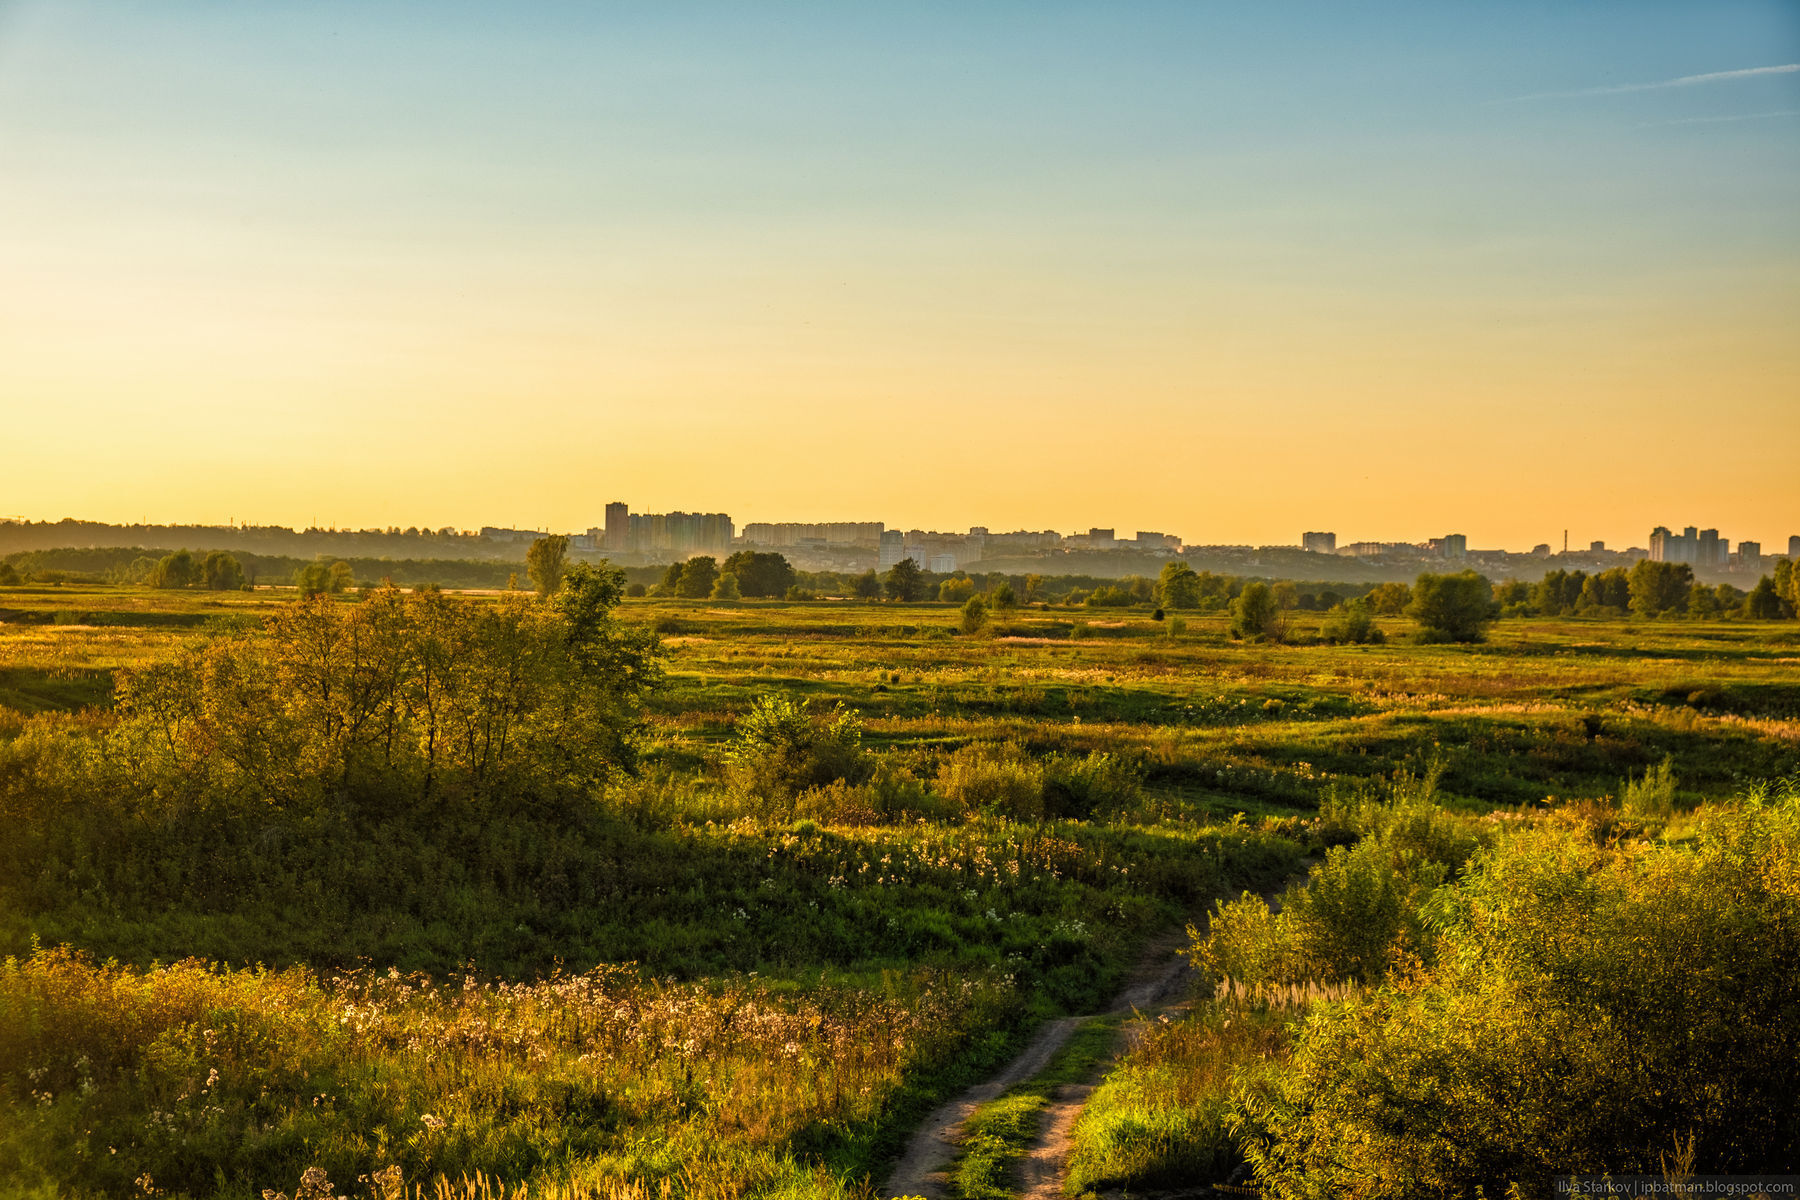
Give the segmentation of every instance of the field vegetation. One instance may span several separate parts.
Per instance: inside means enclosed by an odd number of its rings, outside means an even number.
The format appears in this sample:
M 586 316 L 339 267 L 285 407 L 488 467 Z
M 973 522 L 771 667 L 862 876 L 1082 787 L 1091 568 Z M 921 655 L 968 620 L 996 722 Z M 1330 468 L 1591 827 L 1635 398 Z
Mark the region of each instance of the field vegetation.
M 1800 741 L 1800 625 L 1783 619 L 1484 611 L 1473 641 L 1421 641 L 1419 597 L 1374 591 L 1304 608 L 1268 589 L 1265 628 L 1243 626 L 1242 590 L 1175 574 L 1118 603 L 1044 604 L 1047 583 L 981 581 L 938 600 L 791 600 L 774 564 L 742 559 L 682 592 L 632 599 L 626 578 L 581 564 L 537 562 L 534 593 L 242 588 L 186 587 L 40 581 L 0 589 L 0 1188 L 21 1195 L 244 1197 L 320 1189 L 367 1196 L 502 1186 L 549 1195 L 863 1195 L 925 1110 L 1001 1062 L 1045 1017 L 1096 1010 L 1152 934 L 1192 921 L 1211 999 L 1142 1033 L 1077 1124 L 1076 1186 L 1141 1188 L 1250 1171 L 1270 1195 L 1540 1192 L 1555 1170 L 1651 1168 L 1683 1138 L 1699 1164 L 1766 1168 L 1755 1147 L 1796 1146 L 1792 1039 L 1796 802 L 1790 787 Z M 966 1195 L 1005 1194 L 1000 1150 L 965 1157 Z M 1037 1100 L 1022 1092 L 989 1132 L 1004 1147 Z

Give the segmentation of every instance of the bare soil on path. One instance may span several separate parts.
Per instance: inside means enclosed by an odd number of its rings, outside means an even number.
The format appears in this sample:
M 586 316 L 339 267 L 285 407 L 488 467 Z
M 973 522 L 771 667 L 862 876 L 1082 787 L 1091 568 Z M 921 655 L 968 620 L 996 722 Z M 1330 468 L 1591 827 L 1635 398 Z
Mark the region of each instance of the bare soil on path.
M 1042 1072 L 1086 1016 L 1058 1018 L 1045 1024 L 1022 1052 L 994 1077 L 973 1087 L 934 1110 L 915 1133 L 879 1194 L 884 1197 L 924 1197 L 928 1200 L 946 1200 L 949 1167 L 957 1154 L 964 1124 L 978 1107 Z M 1159 937 L 1150 944 L 1126 986 L 1117 994 L 1107 1012 L 1112 1014 L 1149 1011 L 1185 997 L 1193 978 L 1191 966 L 1181 953 L 1189 942 L 1179 929 Z M 1021 1168 L 1023 1197 L 1059 1197 L 1073 1124 L 1093 1084 L 1061 1087 L 1045 1111 L 1043 1131 Z

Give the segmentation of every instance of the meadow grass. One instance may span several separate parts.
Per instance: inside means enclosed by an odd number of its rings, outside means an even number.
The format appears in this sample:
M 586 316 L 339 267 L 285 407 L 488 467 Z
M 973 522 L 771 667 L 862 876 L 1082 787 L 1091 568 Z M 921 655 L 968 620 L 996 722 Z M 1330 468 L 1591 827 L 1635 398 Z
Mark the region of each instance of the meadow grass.
M 1395 619 L 1382 646 L 1241 645 L 1217 615 L 1186 615 L 1179 635 L 1140 612 L 1023 608 L 983 636 L 958 635 L 956 605 L 629 600 L 619 619 L 662 634 L 668 682 L 645 709 L 642 770 L 575 809 L 552 813 L 451 801 L 402 812 L 344 795 L 302 813 L 148 786 L 121 747 L 112 681 L 293 602 L 291 590 L 212 594 L 72 586 L 0 590 L 0 952 L 0 1176 L 9 1195 L 299 1196 L 305 1170 L 324 1170 L 341 1193 L 383 1197 L 397 1167 L 411 1196 L 859 1196 L 929 1106 L 1003 1061 L 1046 1016 L 1088 1009 L 1111 991 L 1140 941 L 1218 894 L 1272 886 L 1309 854 L 1334 870 L 1286 924 L 1247 925 L 1302 983 L 1324 963 L 1373 961 L 1327 935 L 1342 915 L 1433 891 L 1372 885 L 1424 854 L 1456 881 L 1467 852 L 1429 816 L 1397 812 L 1356 789 L 1434 772 L 1430 805 L 1490 844 L 1516 827 L 1579 828 L 1626 843 L 1703 841 L 1688 814 L 1800 762 L 1800 633 L 1781 623 L 1538 619 L 1499 622 L 1481 646 L 1411 646 Z M 1094 1187 L 1225 1168 L 1245 1153 L 1224 1106 L 1246 1062 L 1284 1071 L 1295 1010 L 1268 1005 L 1269 985 L 1243 980 L 1262 1000 L 1150 1027 L 1090 1103 L 1076 1132 L 1076 1181 Z M 867 771 L 820 786 L 766 792 L 728 769 L 736 720 L 769 695 L 859 712 Z M 1047 1095 L 1043 1078 L 981 1114 L 962 1165 L 966 1195 L 997 1194 Z M 1304 643 L 1317 617 L 1297 614 L 1293 634 Z

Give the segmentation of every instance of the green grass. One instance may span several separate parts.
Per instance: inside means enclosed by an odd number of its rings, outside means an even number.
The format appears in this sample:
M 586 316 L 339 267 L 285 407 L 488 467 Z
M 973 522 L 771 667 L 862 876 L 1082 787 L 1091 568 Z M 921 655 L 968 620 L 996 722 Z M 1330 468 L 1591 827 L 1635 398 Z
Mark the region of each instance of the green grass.
M 977 1108 L 965 1124 L 961 1151 L 949 1170 L 953 1193 L 964 1200 L 1003 1200 L 1015 1193 L 1011 1177 L 1018 1163 L 1029 1153 L 1039 1134 L 1043 1114 L 1060 1086 L 1084 1083 L 1096 1076 L 1114 1050 L 1122 1017 L 1093 1017 L 1081 1023 L 1041 1073 Z
M 620 618 L 664 630 L 669 683 L 646 710 L 643 771 L 571 813 L 437 805 L 403 813 L 336 802 L 305 813 L 196 804 L 178 787 L 147 786 L 137 762 L 115 750 L 111 687 L 120 670 L 166 661 L 214 630 L 252 626 L 293 592 L 195 593 L 72 585 L 0 589 L 0 952 L 16 955 L 0 1014 L 0 1164 L 0 1191 L 73 1197 L 130 1195 L 144 1170 L 172 1195 L 248 1197 L 323 1161 L 341 1185 L 390 1161 L 422 1183 L 481 1172 L 511 1182 L 637 1197 L 856 1193 L 932 1105 L 1006 1060 L 1047 1016 L 1091 1010 L 1114 986 L 1140 943 L 1216 891 L 1273 885 L 1334 832 L 1314 820 L 1327 796 L 1439 763 L 1438 802 L 1476 820 L 1611 812 L 1627 778 L 1672 761 L 1674 839 L 1686 810 L 1800 768 L 1800 625 L 1782 623 L 1534 619 L 1501 621 L 1481 646 L 1412 646 L 1396 619 L 1383 646 L 1245 646 L 1228 639 L 1223 616 L 1191 613 L 1179 638 L 1137 610 L 1021 609 L 991 638 L 957 635 L 955 605 L 631 600 Z M 1077 1130 L 1076 1178 L 1095 1189 L 1230 1170 L 1238 1150 L 1221 1131 L 1230 1072 L 1286 1037 L 1247 1019 L 1226 1029 L 1206 1016 L 1152 1027 L 1093 1096 Z M 737 717 L 770 693 L 859 710 L 875 778 L 792 797 L 753 796 L 727 778 L 724 756 Z M 545 981 L 618 968 L 607 997 L 702 1016 L 723 1006 L 770 1023 L 820 1018 L 799 1037 L 758 1041 L 747 1028 L 732 1049 L 593 1065 L 582 1022 Z M 1082 820 L 1025 821 L 951 795 L 951 764 L 985 756 L 1025 767 L 1109 755 L 1121 782 Z M 979 1112 L 957 1175 L 965 1196 L 998 1195 L 1055 1087 L 1094 1070 L 1115 1031 L 1087 1025 L 1047 1072 Z M 423 1057 L 406 1043 L 422 1029 L 470 1029 L 438 1003 L 467 976 L 492 1027 L 520 1028 L 519 1043 Z M 941 1016 L 936 1027 L 896 1026 L 887 1057 L 835 1091 L 826 1048 L 915 1000 Z M 439 999 L 382 994 L 386 1039 L 343 1041 L 371 981 L 392 967 Z M 232 1041 L 227 1102 L 201 1099 L 204 1033 L 231 1027 Z M 456 1109 L 457 1149 L 422 1138 L 421 1114 Z M 31 957 L 33 941 L 119 960 L 109 968 Z M 163 1144 L 145 1132 L 157 1112 L 195 1124 Z M 167 964 L 191 956 L 233 968 L 213 978 Z M 564 1014 L 526 1031 L 529 1012 Z

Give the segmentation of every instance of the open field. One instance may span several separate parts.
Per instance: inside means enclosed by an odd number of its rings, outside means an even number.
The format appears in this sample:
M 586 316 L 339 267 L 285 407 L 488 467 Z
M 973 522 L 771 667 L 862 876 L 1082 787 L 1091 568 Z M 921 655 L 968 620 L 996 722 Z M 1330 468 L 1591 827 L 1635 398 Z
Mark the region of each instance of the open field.
M 1362 868 L 1331 847 L 1397 848 L 1379 876 L 1398 942 L 1340 961 L 1309 949 L 1300 920 L 1325 903 L 1295 892 L 1290 926 L 1233 909 L 1234 951 L 1278 982 L 1320 978 L 1377 988 L 1396 943 L 1424 954 L 1422 906 L 1463 886 L 1469 864 L 1522 829 L 1572 830 L 1626 858 L 1688 841 L 1753 787 L 1800 769 L 1800 626 L 1790 622 L 1509 619 L 1476 646 L 1410 645 L 1410 621 L 1387 617 L 1381 646 L 1310 645 L 1316 614 L 1295 613 L 1287 645 L 1234 643 L 1221 615 L 1154 621 L 1146 609 L 1023 608 L 968 636 L 953 604 L 628 600 L 615 609 L 619 635 L 656 634 L 662 682 L 644 690 L 638 768 L 587 790 L 537 780 L 399 796 L 405 773 L 281 795 L 203 767 L 212 742 L 159 746 L 143 712 L 113 706 L 120 672 L 179 662 L 223 635 L 254 649 L 262 620 L 299 604 L 292 590 L 211 593 L 69 586 L 0 588 L 0 953 L 14 955 L 0 971 L 0 1165 L 0 1188 L 29 1195 L 255 1196 L 321 1166 L 347 1193 L 381 1195 L 386 1167 L 431 1188 L 485 1175 L 553 1195 L 864 1195 L 926 1112 L 1004 1062 L 1044 1019 L 1098 1010 L 1148 940 L 1194 919 L 1215 899 Z M 1246 1151 L 1221 1132 L 1234 1054 L 1290 1053 L 1292 1040 L 1255 1016 L 1228 1033 L 1207 1013 L 1134 1049 L 1075 1135 L 1077 1174 L 1093 1181 L 1167 1181 L 1173 1161 L 1235 1168 Z M 773 698 L 803 701 L 815 731 L 852 709 L 861 725 L 779 781 L 744 755 L 746 721 Z M 1160 1157 L 1132 1142 L 1126 1109 L 1162 1130 L 1194 1131 Z M 1666 761 L 1672 773 L 1653 813 L 1625 793 Z M 535 611 L 521 598 L 470 596 L 470 612 Z M 1260 1152 L 1273 1180 L 1295 1178 L 1293 1163 L 1274 1150 Z M 1257 1126 L 1275 1136 L 1299 1120 L 1283 1109 Z M 1296 1104 L 1293 1081 L 1263 1088 Z

